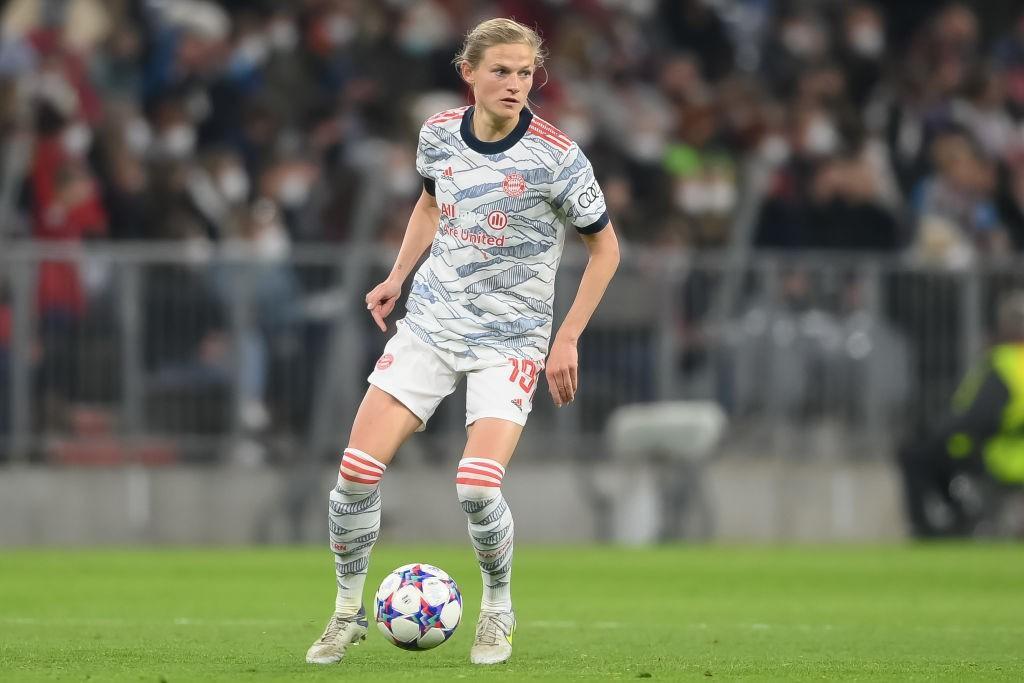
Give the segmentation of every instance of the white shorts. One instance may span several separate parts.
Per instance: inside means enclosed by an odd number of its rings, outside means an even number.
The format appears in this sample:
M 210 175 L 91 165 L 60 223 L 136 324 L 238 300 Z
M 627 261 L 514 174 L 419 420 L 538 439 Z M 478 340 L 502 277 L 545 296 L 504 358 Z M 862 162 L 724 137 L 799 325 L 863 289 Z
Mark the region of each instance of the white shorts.
M 525 426 L 544 363 L 525 359 L 508 358 L 499 362 L 461 359 L 452 354 L 425 343 L 400 324 L 396 333 L 388 342 L 372 373 L 368 377 L 369 382 L 397 399 L 423 422 L 418 431 L 422 431 L 442 400 L 453 392 L 463 376 L 467 378 L 466 427 L 481 418 L 501 418 Z

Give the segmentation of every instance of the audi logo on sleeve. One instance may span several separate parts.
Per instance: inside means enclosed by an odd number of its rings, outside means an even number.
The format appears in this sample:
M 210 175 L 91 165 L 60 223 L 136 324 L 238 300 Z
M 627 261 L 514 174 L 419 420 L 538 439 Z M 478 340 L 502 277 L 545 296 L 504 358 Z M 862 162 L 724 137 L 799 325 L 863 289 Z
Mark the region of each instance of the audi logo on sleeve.
M 600 191 L 596 182 L 592 182 L 578 197 L 577 202 L 581 208 L 588 209 L 600 198 Z

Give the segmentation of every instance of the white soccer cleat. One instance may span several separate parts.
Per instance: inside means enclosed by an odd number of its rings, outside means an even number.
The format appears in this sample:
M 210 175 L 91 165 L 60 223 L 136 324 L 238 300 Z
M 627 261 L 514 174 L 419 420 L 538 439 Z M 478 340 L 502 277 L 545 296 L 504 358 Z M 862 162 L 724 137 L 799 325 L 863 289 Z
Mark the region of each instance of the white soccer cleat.
M 516 624 L 514 612 L 487 612 L 480 613 L 473 645 L 470 654 L 471 664 L 488 665 L 502 663 L 509 659 L 512 653 L 512 639 Z
M 310 647 L 306 655 L 306 662 L 312 664 L 330 664 L 340 661 L 344 656 L 348 647 L 365 639 L 368 625 L 365 610 L 361 607 L 358 613 L 353 616 L 344 617 L 336 613 L 331 617 L 321 638 Z

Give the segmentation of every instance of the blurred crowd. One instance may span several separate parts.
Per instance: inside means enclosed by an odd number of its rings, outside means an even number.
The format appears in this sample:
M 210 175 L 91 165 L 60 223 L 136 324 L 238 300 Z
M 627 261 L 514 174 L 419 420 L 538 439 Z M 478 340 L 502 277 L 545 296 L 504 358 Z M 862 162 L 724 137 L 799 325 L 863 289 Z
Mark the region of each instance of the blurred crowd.
M 773 171 L 754 237 L 757 245 L 788 248 L 903 249 L 954 263 L 1024 245 L 1024 14 L 1010 2 L 958 3 L 808 0 L 505 0 L 490 2 L 455 0 L 11 0 L 3 7 L 0 58 L 0 133 L 6 150 L 17 140 L 29 147 L 27 164 L 5 164 L 4 188 L 17 190 L 5 210 L 4 232 L 46 239 L 236 239 L 256 242 L 270 253 L 286 250 L 290 242 L 345 240 L 365 175 L 360 173 L 367 142 L 388 165 L 389 210 L 379 217 L 377 234 L 383 241 L 400 239 L 407 207 L 419 190 L 412 163 L 414 132 L 429 113 L 466 102 L 467 94 L 450 62 L 465 32 L 481 18 L 505 14 L 540 28 L 551 54 L 532 95 L 534 109 L 579 142 L 595 162 L 617 224 L 627 241 L 677 244 L 697 248 L 727 246 L 747 164 L 760 161 Z M 55 287 L 67 288 L 65 273 L 51 275 Z M 80 305 L 72 291 L 67 306 Z
M 867 3 L 856 0 L 49 0 L 7 0 L 0 13 L 0 244 L 17 237 L 76 243 L 86 240 L 175 240 L 197 245 L 243 244 L 257 256 L 255 306 L 243 344 L 244 421 L 258 428 L 269 420 L 262 405 L 272 338 L 304 284 L 286 265 L 291 245 L 371 238 L 391 246 L 399 242 L 420 186 L 413 164 L 415 133 L 426 116 L 469 101 L 451 61 L 468 29 L 484 18 L 509 15 L 540 30 L 551 53 L 530 97 L 534 110 L 579 142 L 594 163 L 618 231 L 626 243 L 697 249 L 726 249 L 740 241 L 767 248 L 889 251 L 920 262 L 959 267 L 1024 248 L 1024 11 L 1013 1 Z M 37 277 L 41 323 L 58 337 L 80 322 L 93 288 L 103 284 L 66 262 L 45 262 Z M 220 309 L 201 315 L 200 331 L 174 352 L 153 339 L 145 353 L 148 368 L 214 365 L 228 355 L 222 335 L 226 315 Z M 145 301 L 206 310 L 209 298 L 231 298 L 232 278 L 209 272 L 200 284 L 172 269 L 151 275 Z M 752 198 L 759 203 L 749 232 L 734 235 L 738 209 Z M 9 294 L 0 282 L 0 346 L 6 345 Z

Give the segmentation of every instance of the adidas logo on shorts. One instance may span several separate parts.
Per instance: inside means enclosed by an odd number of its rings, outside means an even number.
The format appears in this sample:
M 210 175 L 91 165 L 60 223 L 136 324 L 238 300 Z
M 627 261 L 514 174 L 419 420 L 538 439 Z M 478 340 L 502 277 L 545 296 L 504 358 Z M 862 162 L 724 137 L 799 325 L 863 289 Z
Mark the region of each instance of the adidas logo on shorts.
M 516 398 L 511 400 L 511 403 L 515 406 L 520 410 L 524 409 L 523 408 L 522 403 L 522 399 L 518 398 Z

